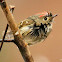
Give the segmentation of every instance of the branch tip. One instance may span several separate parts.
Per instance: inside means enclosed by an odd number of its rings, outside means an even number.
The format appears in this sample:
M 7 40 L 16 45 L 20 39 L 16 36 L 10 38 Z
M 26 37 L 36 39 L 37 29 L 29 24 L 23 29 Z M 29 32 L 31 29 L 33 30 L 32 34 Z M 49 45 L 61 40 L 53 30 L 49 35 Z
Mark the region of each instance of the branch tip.
M 16 8 L 15 7 L 14 5 L 9 5 L 10 9 L 12 8 Z

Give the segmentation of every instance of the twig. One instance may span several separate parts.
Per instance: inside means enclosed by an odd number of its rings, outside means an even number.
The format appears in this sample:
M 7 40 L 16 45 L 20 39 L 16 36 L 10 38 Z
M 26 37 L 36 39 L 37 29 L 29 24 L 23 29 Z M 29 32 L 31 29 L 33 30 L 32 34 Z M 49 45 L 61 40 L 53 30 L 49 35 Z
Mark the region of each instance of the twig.
M 3 42 L 5 38 L 8 28 L 9 25 L 7 24 L 4 34 L 3 38 L 1 43 L 0 50 L 1 51 L 3 44 Z
M 0 50 L 1 51 L 3 44 L 5 38 L 9 25 L 7 24 L 4 35 L 1 43 Z M 15 6 L 10 5 L 10 10 L 12 14 L 13 14 L 13 13 Z M 6 42 L 6 41 L 5 40 L 5 42 Z M 8 41 L 7 40 L 7 42 L 8 42 Z
M 8 42 L 14 42 L 16 40 L 6 40 L 5 38 L 4 42 L 10 43 Z M 2 39 L 0 39 L 0 42 L 2 42 Z
M 11 5 L 9 6 L 10 8 L 10 10 L 12 14 L 13 14 L 13 13 L 15 6 Z
M 20 35 L 20 31 L 17 26 L 15 22 L 14 18 L 9 9 L 7 4 L 5 3 L 7 2 L 2 2 L 1 7 L 6 17 L 10 27 L 13 33 L 15 41 L 14 42 L 18 47 L 20 51 L 20 53 L 21 53 L 23 57 L 25 62 L 34 62 L 34 61 L 30 52 L 28 48 L 28 46 L 23 40 L 23 38 L 21 34 Z M 17 33 L 16 35 L 14 34 Z

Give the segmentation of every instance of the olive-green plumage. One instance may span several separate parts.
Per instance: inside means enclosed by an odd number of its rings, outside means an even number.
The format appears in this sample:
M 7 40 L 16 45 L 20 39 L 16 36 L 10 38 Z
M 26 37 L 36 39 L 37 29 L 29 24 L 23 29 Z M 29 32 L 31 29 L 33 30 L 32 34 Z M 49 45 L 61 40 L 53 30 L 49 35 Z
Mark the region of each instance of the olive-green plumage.
M 23 37 L 24 41 L 29 45 L 32 45 L 41 41 L 44 41 L 47 37 L 50 32 L 51 32 L 52 28 L 52 22 L 54 17 L 58 15 L 54 15 L 53 17 L 52 13 L 44 12 L 42 13 L 31 16 L 26 19 L 22 21 L 18 24 L 18 28 L 20 29 L 20 33 Z M 10 38 L 9 37 L 13 39 L 13 36 L 11 32 L 7 32 L 9 33 L 7 34 L 6 39 Z M 8 34 L 11 33 L 10 35 Z M 8 37 L 8 35 L 9 35 L 9 36 Z

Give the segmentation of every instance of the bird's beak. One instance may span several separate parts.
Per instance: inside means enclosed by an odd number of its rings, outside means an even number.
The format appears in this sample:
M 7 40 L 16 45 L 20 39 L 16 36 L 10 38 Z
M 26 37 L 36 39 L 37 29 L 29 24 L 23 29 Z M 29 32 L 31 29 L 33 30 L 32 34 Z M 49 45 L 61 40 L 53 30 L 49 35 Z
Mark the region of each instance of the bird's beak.
M 53 18 L 57 16 L 57 14 L 55 15 L 53 15 L 52 18 Z
M 52 19 L 58 15 L 56 13 L 55 15 L 52 15 L 51 19 L 50 17 L 50 21 L 54 21 Z

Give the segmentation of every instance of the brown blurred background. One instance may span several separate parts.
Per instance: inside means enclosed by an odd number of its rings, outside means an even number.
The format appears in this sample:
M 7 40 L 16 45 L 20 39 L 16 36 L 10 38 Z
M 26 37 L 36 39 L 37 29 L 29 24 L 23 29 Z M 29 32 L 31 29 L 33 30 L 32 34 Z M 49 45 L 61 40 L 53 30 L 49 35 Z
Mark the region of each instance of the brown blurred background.
M 44 11 L 48 11 L 53 13 L 54 14 L 58 14 L 58 15 L 55 19 L 54 26 L 53 24 L 53 29 L 49 36 L 48 37 L 44 42 L 40 43 L 34 45 L 29 47 L 30 50 L 35 61 L 36 62 L 62 62 L 62 49 L 61 51 L 62 47 L 62 0 L 6 0 L 9 6 L 10 5 L 15 5 L 16 9 L 15 7 L 14 14 L 14 16 L 17 23 L 18 23 L 22 20 L 23 20 L 29 16 L 30 16 L 36 13 Z M 17 47 L 14 43 L 4 43 L 2 50 L 0 53 L 0 62 L 23 62 L 23 59 Z M 7 22 L 6 17 L 5 17 L 3 12 L 0 6 L 0 38 L 2 38 L 1 34 L 4 29 L 5 31 L 5 29 Z

